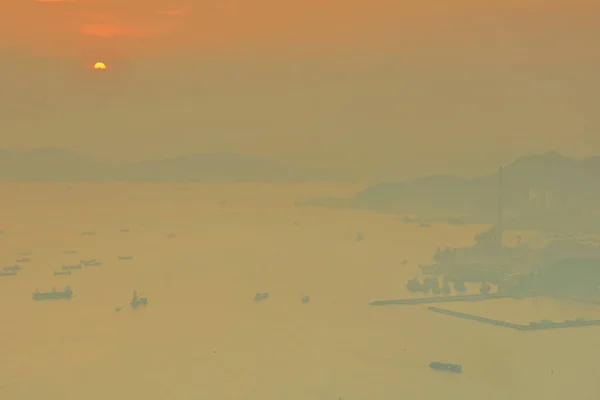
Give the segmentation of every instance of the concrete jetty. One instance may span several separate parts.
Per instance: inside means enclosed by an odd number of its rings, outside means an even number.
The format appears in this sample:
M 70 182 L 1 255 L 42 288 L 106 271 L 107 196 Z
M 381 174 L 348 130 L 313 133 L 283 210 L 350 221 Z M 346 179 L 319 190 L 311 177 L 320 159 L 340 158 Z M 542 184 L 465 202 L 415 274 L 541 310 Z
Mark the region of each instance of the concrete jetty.
M 571 296 L 565 295 L 548 295 L 548 297 L 550 297 L 556 300 L 560 300 L 567 301 L 576 302 L 585 304 L 600 305 L 600 301 L 598 300 L 588 298 Z
M 447 315 L 470 320 L 489 324 L 497 326 L 504 327 L 521 331 L 529 331 L 555 329 L 564 328 L 568 328 L 600 325 L 600 320 L 586 320 L 582 319 L 570 320 L 562 322 L 545 321 L 537 322 L 531 322 L 526 325 L 520 324 L 516 324 L 504 321 L 483 317 L 475 316 L 470 314 L 443 309 L 431 306 L 427 310 Z
M 493 293 L 494 294 L 477 294 L 467 295 L 445 296 L 421 298 L 413 298 L 390 300 L 374 301 L 368 304 L 372 306 L 404 305 L 424 304 L 446 302 L 461 302 L 476 301 L 500 299 L 513 298 L 513 295 Z

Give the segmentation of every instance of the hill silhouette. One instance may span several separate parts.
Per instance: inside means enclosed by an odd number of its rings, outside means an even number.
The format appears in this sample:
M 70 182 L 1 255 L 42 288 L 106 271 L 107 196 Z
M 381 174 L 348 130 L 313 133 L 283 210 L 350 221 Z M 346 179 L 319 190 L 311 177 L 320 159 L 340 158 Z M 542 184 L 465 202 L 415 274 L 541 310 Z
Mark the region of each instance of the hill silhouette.
M 508 227 L 559 230 L 600 230 L 600 156 L 583 159 L 572 159 L 553 151 L 542 154 L 521 157 L 503 168 L 503 200 Z M 364 189 L 351 198 L 341 199 L 336 198 L 316 199 L 308 201 L 303 205 L 313 205 L 370 209 L 378 211 L 420 215 L 419 221 L 445 221 L 457 223 L 494 223 L 496 219 L 499 175 L 497 171 L 475 179 L 465 179 L 444 175 L 437 175 L 408 181 L 379 183 Z M 538 204 L 534 198 L 542 193 L 544 204 Z
M 351 175 L 338 171 L 302 168 L 283 164 L 263 158 L 227 153 L 204 154 L 129 164 L 116 164 L 89 159 L 66 149 L 54 148 L 44 148 L 29 150 L 0 150 L 0 181 L 248 181 L 271 182 L 319 180 L 344 181 L 353 179 Z

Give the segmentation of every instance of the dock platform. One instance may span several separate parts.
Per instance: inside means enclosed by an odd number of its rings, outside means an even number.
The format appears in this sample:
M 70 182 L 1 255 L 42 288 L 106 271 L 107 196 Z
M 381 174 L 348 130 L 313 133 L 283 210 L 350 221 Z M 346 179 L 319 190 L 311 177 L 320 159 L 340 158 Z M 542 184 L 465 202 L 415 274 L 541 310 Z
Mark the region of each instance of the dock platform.
M 431 306 L 427 310 L 447 315 L 470 320 L 522 331 L 529 331 L 544 330 L 564 328 L 568 328 L 600 325 L 600 320 L 573 320 L 561 322 L 554 322 L 550 321 L 546 322 L 532 322 L 526 325 L 522 324 L 517 324 L 489 318 L 476 316 L 470 314 L 443 309 Z
M 420 298 L 413 298 L 390 300 L 372 301 L 374 302 L 368 303 L 372 306 L 404 305 L 427 304 L 445 302 L 463 302 L 476 301 L 500 299 L 513 298 L 513 295 L 492 293 L 494 294 L 478 294 L 466 295 L 444 296 Z

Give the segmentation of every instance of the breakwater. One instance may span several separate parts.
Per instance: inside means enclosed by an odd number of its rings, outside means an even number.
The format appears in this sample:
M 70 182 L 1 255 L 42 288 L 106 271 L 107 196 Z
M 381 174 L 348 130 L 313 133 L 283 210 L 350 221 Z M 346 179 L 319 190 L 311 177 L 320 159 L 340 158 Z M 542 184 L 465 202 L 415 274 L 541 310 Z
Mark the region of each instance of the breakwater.
M 443 309 L 431 306 L 427 310 L 455 317 L 489 324 L 521 331 L 528 331 L 543 330 L 565 328 L 569 328 L 600 325 L 600 320 L 586 320 L 580 319 L 561 322 L 546 321 L 536 322 L 530 322 L 528 325 L 511 323 L 509 322 L 482 317 L 460 312 Z
M 479 294 L 465 295 L 445 296 L 421 298 L 414 298 L 390 300 L 372 301 L 374 302 L 368 303 L 372 306 L 404 305 L 427 304 L 445 302 L 461 302 L 476 301 L 500 299 L 513 298 L 513 295 L 501 294 L 496 293 L 492 294 Z

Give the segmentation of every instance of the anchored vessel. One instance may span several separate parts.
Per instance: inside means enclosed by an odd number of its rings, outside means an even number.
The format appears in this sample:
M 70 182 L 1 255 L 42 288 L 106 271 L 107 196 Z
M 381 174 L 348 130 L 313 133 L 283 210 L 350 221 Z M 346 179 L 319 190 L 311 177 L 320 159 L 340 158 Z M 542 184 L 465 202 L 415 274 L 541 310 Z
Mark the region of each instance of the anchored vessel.
M 50 292 L 40 292 L 36 289 L 32 296 L 32 300 L 37 301 L 45 300 L 66 299 L 72 299 L 73 293 L 69 285 L 62 291 L 57 291 L 54 289 Z
M 437 370 L 447 371 L 455 373 L 461 373 L 462 371 L 462 366 L 458 364 L 453 364 L 438 362 L 431 362 L 430 364 L 430 368 Z

